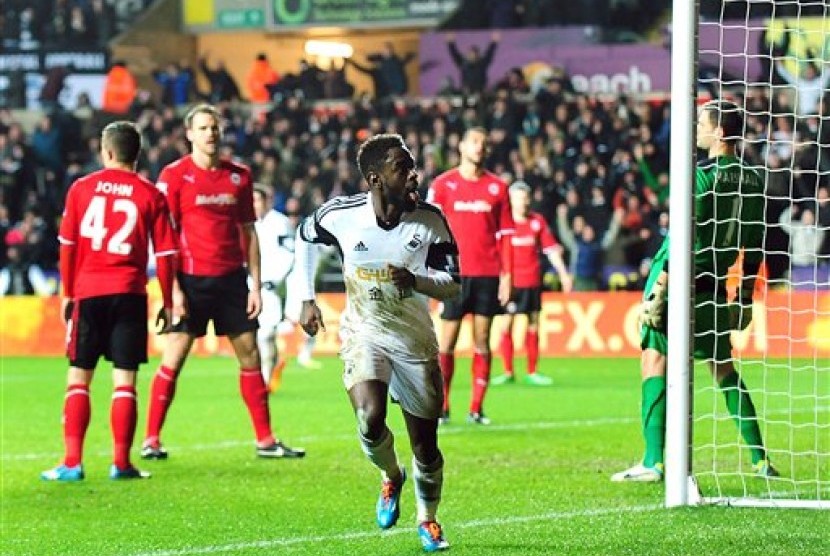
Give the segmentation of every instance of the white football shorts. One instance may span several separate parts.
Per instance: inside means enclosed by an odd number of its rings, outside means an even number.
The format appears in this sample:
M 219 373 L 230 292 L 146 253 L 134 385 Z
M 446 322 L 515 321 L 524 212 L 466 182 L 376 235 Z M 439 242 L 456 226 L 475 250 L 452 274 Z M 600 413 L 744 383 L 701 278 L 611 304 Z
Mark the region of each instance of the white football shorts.
M 348 392 L 355 384 L 371 380 L 380 380 L 388 385 L 391 398 L 409 414 L 426 419 L 437 419 L 440 415 L 443 402 L 443 381 L 437 359 L 413 359 L 389 354 L 380 349 L 366 346 L 356 349 L 344 350 L 341 354 L 344 364 L 343 383 Z
M 283 317 L 282 300 L 275 290 L 271 290 L 264 288 L 261 290 L 262 310 L 258 318 L 259 325 L 261 329 L 276 329 Z

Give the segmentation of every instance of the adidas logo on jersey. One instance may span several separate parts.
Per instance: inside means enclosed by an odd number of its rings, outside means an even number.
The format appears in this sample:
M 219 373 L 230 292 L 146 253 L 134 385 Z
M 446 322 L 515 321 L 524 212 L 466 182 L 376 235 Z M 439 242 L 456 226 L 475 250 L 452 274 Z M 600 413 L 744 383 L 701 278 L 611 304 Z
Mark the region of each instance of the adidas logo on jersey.
M 368 251 L 368 249 L 362 241 L 359 241 L 355 246 L 353 250 L 356 252 L 364 252 Z

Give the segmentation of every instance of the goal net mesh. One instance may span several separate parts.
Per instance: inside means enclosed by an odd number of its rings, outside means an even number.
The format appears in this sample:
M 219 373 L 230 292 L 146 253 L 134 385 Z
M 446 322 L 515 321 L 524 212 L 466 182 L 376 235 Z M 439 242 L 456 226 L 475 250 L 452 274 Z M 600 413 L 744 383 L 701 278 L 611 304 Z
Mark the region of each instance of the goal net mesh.
M 818 501 L 821 508 L 830 501 L 830 199 L 830 23 L 828 2 L 756 0 L 749 2 L 720 1 L 720 14 L 702 9 L 698 32 L 699 48 L 698 75 L 700 103 L 711 97 L 734 101 L 746 113 L 740 152 L 744 160 L 758 171 L 764 181 L 764 262 L 755 289 L 752 325 L 746 330 L 732 333 L 732 359 L 757 410 L 757 418 L 768 457 L 781 476 L 759 478 L 753 467 L 752 455 L 724 401 L 724 394 L 705 366 L 696 365 L 693 410 L 692 470 L 705 500 L 738 503 L 757 501 L 761 505 L 775 505 L 784 501 Z M 740 271 L 734 270 L 727 280 L 727 292 L 734 297 Z

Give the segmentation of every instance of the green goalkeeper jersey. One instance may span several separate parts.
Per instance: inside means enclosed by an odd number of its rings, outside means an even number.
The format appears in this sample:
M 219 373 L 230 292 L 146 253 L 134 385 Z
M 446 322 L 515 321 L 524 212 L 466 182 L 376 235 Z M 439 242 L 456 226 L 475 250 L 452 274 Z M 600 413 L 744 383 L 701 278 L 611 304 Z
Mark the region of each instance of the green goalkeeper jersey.
M 740 248 L 744 248 L 745 262 L 760 262 L 762 258 L 762 247 L 764 231 L 764 209 L 763 182 L 755 171 L 741 164 L 737 158 L 732 156 L 722 156 L 702 161 L 698 166 L 695 177 L 696 229 L 694 244 L 695 248 L 695 277 L 721 282 L 726 278 L 728 268 L 736 261 Z M 669 241 L 668 235 L 652 260 L 652 264 L 643 294 L 647 297 L 655 281 L 663 270 L 668 271 Z
M 695 177 L 695 210 L 696 224 L 694 245 L 696 277 L 721 281 L 726 278 L 728 268 L 735 263 L 742 247 L 746 263 L 760 263 L 763 256 L 762 249 L 764 234 L 764 184 L 758 173 L 743 164 L 735 156 L 719 156 L 699 162 Z

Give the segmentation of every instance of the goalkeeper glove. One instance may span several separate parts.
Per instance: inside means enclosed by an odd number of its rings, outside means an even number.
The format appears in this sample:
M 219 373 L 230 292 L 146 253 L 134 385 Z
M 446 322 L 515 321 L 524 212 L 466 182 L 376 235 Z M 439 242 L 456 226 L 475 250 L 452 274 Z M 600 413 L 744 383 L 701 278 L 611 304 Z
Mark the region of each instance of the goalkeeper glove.
M 739 330 L 745 330 L 751 322 L 753 305 L 751 298 L 741 298 L 739 302 L 734 302 L 730 304 L 729 309 L 730 322 L 732 329 Z
M 666 323 L 667 296 L 668 290 L 666 282 L 658 280 L 653 285 L 647 296 L 641 304 L 640 319 L 641 326 L 647 326 L 655 329 L 664 330 Z

